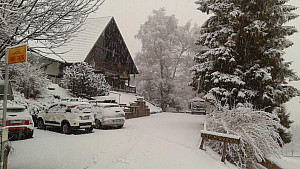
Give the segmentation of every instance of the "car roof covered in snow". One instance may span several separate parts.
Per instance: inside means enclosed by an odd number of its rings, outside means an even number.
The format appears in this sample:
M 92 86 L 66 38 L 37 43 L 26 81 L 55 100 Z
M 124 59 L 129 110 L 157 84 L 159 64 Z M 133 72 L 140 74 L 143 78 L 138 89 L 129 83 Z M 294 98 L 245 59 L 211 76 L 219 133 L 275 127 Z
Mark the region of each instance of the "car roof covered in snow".
M 108 100 L 112 100 L 116 101 L 116 98 L 113 96 L 96 96 L 98 97 L 94 97 L 92 98 L 96 100 L 91 100 L 91 102 L 95 102 Z
M 194 98 L 189 101 L 205 101 L 205 100 L 199 97 L 194 97 Z
M 51 105 L 52 106 L 53 105 L 60 104 L 64 104 L 68 106 L 77 105 L 90 105 L 90 103 L 86 102 L 76 102 L 64 101 L 60 101 L 62 102 L 57 102 Z
M 7 109 L 25 109 L 26 107 L 25 106 L 13 104 L 14 105 L 10 104 L 7 104 Z M 1 106 L 0 109 L 1 110 L 3 110 L 3 106 L 4 105 L 0 105 Z
M 102 107 L 107 106 L 118 106 L 119 108 L 119 104 L 115 103 L 97 103 L 98 106 L 104 106 Z

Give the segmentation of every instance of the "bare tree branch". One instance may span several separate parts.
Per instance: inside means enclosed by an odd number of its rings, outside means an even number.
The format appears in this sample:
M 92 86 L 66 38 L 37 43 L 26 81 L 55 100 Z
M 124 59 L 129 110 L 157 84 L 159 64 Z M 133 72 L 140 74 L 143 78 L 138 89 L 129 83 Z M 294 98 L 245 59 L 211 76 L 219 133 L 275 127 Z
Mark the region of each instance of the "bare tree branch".
M 16 45 L 22 43 L 26 43 L 29 41 L 33 41 L 39 43 L 39 45 L 45 45 L 50 48 L 59 47 L 69 40 L 77 32 L 88 16 L 90 14 L 94 12 L 103 4 L 105 0 L 4 0 L 0 2 L 0 60 L 5 54 L 5 50 L 7 46 Z

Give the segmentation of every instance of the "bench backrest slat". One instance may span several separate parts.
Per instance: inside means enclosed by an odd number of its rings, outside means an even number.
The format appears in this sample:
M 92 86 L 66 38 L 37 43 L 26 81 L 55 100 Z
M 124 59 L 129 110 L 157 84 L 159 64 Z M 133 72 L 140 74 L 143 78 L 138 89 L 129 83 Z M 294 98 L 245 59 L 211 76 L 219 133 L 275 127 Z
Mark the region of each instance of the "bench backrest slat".
M 228 134 L 213 132 L 209 131 L 201 130 L 201 137 L 207 139 L 215 140 L 220 141 L 231 143 L 239 144 L 240 142 L 240 136 L 239 136 Z

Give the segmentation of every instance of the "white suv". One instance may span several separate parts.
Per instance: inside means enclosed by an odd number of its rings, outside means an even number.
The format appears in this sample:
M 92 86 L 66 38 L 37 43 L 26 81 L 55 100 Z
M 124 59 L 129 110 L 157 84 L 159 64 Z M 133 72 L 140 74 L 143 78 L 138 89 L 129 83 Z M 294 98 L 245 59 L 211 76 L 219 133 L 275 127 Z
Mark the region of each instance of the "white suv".
M 91 112 L 91 105 L 87 102 L 61 102 L 51 105 L 45 112 L 41 113 L 38 114 L 37 121 L 38 129 L 45 129 L 47 126 L 60 127 L 63 134 L 70 134 L 75 131 L 79 129 L 85 129 L 86 132 L 91 132 L 95 123 L 94 122 L 94 116 Z
M 95 113 L 95 128 L 99 128 L 97 129 L 108 127 L 112 127 L 121 128 L 124 126 L 125 120 L 125 114 L 122 108 L 117 104 L 113 103 L 97 103 L 97 101 L 94 101 L 94 103 L 92 103 L 92 112 Z

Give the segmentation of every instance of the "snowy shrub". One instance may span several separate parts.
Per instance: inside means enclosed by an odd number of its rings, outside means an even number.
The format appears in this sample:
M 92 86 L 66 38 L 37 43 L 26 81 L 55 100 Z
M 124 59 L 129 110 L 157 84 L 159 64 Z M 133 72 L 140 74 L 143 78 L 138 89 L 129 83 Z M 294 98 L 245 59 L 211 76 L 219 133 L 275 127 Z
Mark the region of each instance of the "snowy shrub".
M 225 108 L 221 111 L 215 111 L 208 116 L 207 123 L 207 130 L 217 132 L 236 135 L 241 136 L 240 144 L 228 144 L 227 150 L 227 154 L 226 159 L 239 167 L 256 168 L 255 163 L 265 161 L 270 155 L 281 156 L 281 149 L 280 144 L 283 144 L 282 140 L 278 132 L 278 129 L 287 130 L 285 127 L 280 124 L 279 119 L 276 115 L 263 111 L 259 111 L 255 110 L 249 106 L 247 107 L 241 106 L 234 109 L 229 109 Z M 223 142 L 209 140 L 208 144 L 212 149 L 222 155 L 223 146 Z
M 67 66 L 62 80 L 62 84 L 64 88 L 70 89 L 70 91 L 74 94 L 78 96 L 87 97 L 91 97 L 99 95 L 108 95 L 108 94 L 110 87 L 108 83 L 107 83 L 103 74 L 94 74 L 92 66 L 88 65 L 88 63 L 83 62 L 81 63 L 76 63 L 68 67 Z
M 15 103 L 19 105 L 23 105 L 26 106 L 30 114 L 33 115 L 37 114 L 42 111 L 49 107 L 52 104 L 58 101 L 58 100 L 53 97 L 55 96 L 47 95 L 45 96 L 47 97 L 43 97 L 36 99 L 26 99 L 23 94 L 17 91 L 14 91 L 14 100 L 13 100 L 10 102 Z
M 42 91 L 46 89 L 47 85 L 49 84 L 49 80 L 47 78 L 46 74 L 40 69 L 40 65 L 37 63 L 33 64 L 29 62 L 24 62 L 26 63 L 21 63 L 15 64 L 11 67 L 12 69 L 12 78 L 11 76 L 12 85 L 14 89 L 24 94 L 25 98 L 36 98 Z

